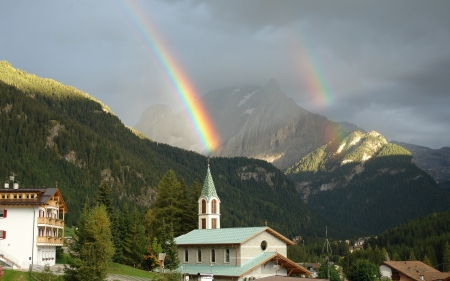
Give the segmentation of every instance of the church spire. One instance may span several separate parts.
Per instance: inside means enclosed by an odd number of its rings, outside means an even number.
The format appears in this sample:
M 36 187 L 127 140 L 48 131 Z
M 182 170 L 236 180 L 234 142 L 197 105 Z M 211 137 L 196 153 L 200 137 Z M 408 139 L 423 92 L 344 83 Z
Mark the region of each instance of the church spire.
M 198 202 L 199 218 L 199 229 L 203 229 L 220 228 L 220 200 L 217 194 L 213 180 L 211 175 L 209 161 L 208 157 L 208 163 L 207 172 L 201 193 Z
M 201 193 L 201 197 L 202 196 L 206 197 L 209 202 L 212 196 L 218 198 L 218 196 L 215 187 L 210 171 L 209 158 L 208 159 L 208 163 L 207 172 L 204 183 Z

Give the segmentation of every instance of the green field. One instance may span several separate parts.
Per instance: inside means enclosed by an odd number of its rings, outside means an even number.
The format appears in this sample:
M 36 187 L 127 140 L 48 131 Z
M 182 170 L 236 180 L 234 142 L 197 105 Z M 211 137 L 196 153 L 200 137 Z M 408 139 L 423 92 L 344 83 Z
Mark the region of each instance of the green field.
M 123 265 L 115 263 L 111 263 L 108 270 L 108 274 L 115 274 L 131 276 L 151 278 L 153 279 L 159 275 L 156 273 L 150 272 L 143 270 L 137 269 L 130 266 Z M 29 276 L 29 272 L 20 271 L 5 269 L 4 271 L 5 273 L 1 281 L 32 281 L 31 277 Z
M 30 277 L 28 272 L 18 271 L 5 269 L 4 272 L 5 273 L 1 281 L 32 281 L 31 277 Z
M 141 277 L 151 278 L 154 279 L 158 274 L 153 272 L 149 272 L 144 270 L 134 268 L 130 266 L 115 263 L 111 263 L 109 268 L 108 271 L 109 274 L 116 274 L 132 276 Z

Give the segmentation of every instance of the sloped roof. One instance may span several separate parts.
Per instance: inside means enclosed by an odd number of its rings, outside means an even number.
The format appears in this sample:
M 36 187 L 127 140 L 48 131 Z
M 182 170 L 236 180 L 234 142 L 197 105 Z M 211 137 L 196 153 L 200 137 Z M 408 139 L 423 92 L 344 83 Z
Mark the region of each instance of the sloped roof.
M 381 263 L 405 275 L 414 280 L 422 281 L 421 276 L 423 276 L 423 280 L 428 281 L 439 280 L 443 280 L 450 276 L 450 272 L 441 272 L 438 270 L 419 261 L 385 261 Z
M 232 276 L 239 277 L 244 276 L 263 264 L 276 259 L 278 264 L 286 268 L 289 274 L 293 273 L 300 274 L 310 275 L 311 273 L 307 270 L 299 265 L 291 261 L 285 257 L 275 252 L 264 252 L 257 256 L 240 266 L 224 265 L 214 265 L 212 267 L 209 263 L 203 264 L 185 264 L 180 266 L 179 269 L 184 273 L 193 274 L 204 273 L 208 274 L 212 272 L 213 275 L 218 276 Z
M 214 196 L 214 197 L 219 198 L 216 191 L 215 187 L 210 171 L 209 165 L 208 164 L 207 172 L 202 190 L 200 196 L 202 196 L 206 197 L 209 202 L 210 198 Z
M 179 236 L 175 239 L 177 245 L 206 245 L 229 244 L 241 244 L 247 241 L 262 232 L 266 231 L 270 233 L 279 239 L 283 241 L 288 245 L 294 244 L 291 240 L 287 238 L 275 231 L 269 227 L 244 227 L 240 228 L 229 228 L 207 229 L 197 229 L 190 232 L 186 234 Z
M 58 188 L 21 188 L 19 189 L 0 189 L 0 194 L 9 193 L 9 194 L 16 193 L 22 193 L 20 194 L 29 193 L 36 193 L 38 197 L 31 199 L 32 198 L 12 199 L 0 199 L 0 205 L 22 205 L 37 206 L 46 205 L 49 200 L 54 196 L 59 196 L 59 206 L 60 210 L 64 210 L 66 213 L 68 210 L 61 193 Z

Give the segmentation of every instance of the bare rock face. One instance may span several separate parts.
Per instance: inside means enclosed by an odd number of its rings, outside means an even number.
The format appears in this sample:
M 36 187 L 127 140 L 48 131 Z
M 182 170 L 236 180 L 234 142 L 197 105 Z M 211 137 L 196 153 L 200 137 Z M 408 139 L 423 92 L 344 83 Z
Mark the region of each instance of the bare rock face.
M 174 114 L 168 105 L 152 105 L 144 111 L 139 122 L 135 125 L 134 129 L 138 130 L 149 138 L 155 141 L 170 144 L 170 145 L 190 150 L 198 151 L 199 149 L 195 136 L 187 120 L 181 113 Z
M 345 132 L 344 128 L 322 116 L 310 112 L 300 107 L 282 92 L 277 82 L 272 79 L 263 87 L 251 86 L 224 89 L 207 93 L 202 99 L 212 121 L 215 125 L 221 140 L 221 147 L 212 153 L 213 155 L 226 157 L 241 156 L 265 160 L 282 169 L 289 167 L 308 153 L 331 140 L 337 132 Z M 142 116 L 140 121 L 134 128 L 140 131 L 153 140 L 167 143 L 176 146 L 201 152 L 201 148 L 197 146 L 196 139 L 185 117 L 181 114 L 175 114 L 166 106 L 150 106 Z
M 410 151 L 413 156 L 413 162 L 420 168 L 425 171 L 432 176 L 434 180 L 438 183 L 440 188 L 446 189 L 450 189 L 450 147 L 443 147 L 439 149 L 432 149 L 427 147 L 411 144 L 400 142 L 394 142 Z

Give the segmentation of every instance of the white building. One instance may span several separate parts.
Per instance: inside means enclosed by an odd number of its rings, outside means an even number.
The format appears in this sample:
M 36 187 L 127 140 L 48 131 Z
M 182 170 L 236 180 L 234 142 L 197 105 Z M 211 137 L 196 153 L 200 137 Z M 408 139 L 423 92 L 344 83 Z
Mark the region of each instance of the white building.
M 213 278 L 217 280 L 251 280 L 271 276 L 288 276 L 292 274 L 308 276 L 312 273 L 287 258 L 287 244 L 292 246 L 293 242 L 269 227 L 220 228 L 220 201 L 215 188 L 208 165 L 206 179 L 198 203 L 199 229 L 194 230 L 175 239 L 178 246 L 178 253 L 180 260 L 180 270 L 186 278 L 202 281 Z
M 63 246 L 64 228 L 64 215 L 68 210 L 60 192 L 58 188 L 33 188 L 19 189 L 15 187 L 14 189 L 5 188 L 0 190 L 0 260 L 14 268 L 28 268 L 29 264 L 42 265 L 49 264 L 50 266 L 55 264 L 56 254 L 56 246 Z

